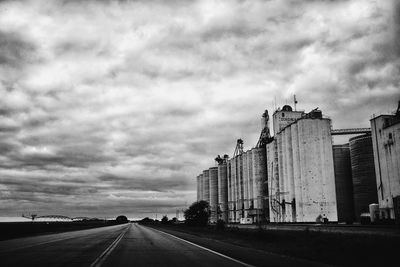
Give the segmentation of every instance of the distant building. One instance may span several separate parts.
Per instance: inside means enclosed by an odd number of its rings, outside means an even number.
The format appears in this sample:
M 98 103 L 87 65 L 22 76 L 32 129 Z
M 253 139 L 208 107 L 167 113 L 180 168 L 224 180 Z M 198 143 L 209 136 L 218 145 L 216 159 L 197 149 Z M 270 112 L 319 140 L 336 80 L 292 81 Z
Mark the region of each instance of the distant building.
M 400 221 L 400 103 L 394 115 L 381 115 L 371 119 L 371 126 L 374 157 L 376 177 L 380 215 L 381 219 L 394 219 Z

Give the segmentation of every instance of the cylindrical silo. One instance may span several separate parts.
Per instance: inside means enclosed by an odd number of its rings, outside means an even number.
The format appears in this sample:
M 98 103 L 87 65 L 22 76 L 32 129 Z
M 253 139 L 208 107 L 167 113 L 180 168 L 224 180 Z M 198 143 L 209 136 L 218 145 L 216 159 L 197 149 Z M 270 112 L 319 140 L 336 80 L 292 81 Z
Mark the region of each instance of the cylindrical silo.
M 197 188 L 197 201 L 200 201 L 200 190 L 201 192 L 200 188 L 201 185 L 200 182 L 199 174 L 196 178 Z
M 257 222 L 265 221 L 268 217 L 268 204 L 267 200 L 268 194 L 268 190 L 266 182 L 267 181 L 266 172 L 266 154 L 265 147 L 258 148 L 254 148 L 252 151 L 252 155 L 253 173 L 255 188 L 254 193 L 255 201 L 255 209 L 257 210 L 257 214 L 256 218 Z
M 244 210 L 244 197 L 243 176 L 243 158 L 242 153 L 235 158 L 236 160 L 236 170 L 237 196 L 236 213 L 238 222 L 240 222 L 240 218 L 244 218 L 245 217 Z
M 221 217 L 219 218 L 228 223 L 228 194 L 227 167 L 227 163 L 225 159 L 221 164 L 218 165 L 218 204 L 220 208 L 221 212 Z
M 204 183 L 203 174 L 201 174 L 199 175 L 200 187 L 200 200 L 204 200 L 205 196 L 204 198 Z
M 235 188 L 234 174 L 233 170 L 234 160 L 232 159 L 227 161 L 227 166 L 228 186 L 228 205 L 229 211 L 228 220 L 231 224 L 232 223 L 236 222 L 236 212 L 235 214 L 236 207 Z
M 360 221 L 360 213 L 369 212 L 369 204 L 378 202 L 376 181 L 373 151 L 371 135 L 363 135 L 354 137 L 349 140 L 350 146 L 350 151 L 352 174 L 353 188 L 354 204 L 355 216 L 357 221 Z
M 249 155 L 245 151 L 242 155 L 242 168 L 243 194 L 243 199 L 244 213 L 244 217 L 246 218 L 248 217 L 249 205 L 249 196 L 248 191 L 249 193 L 248 186 L 248 181 L 249 177 L 248 174 L 247 155 Z
M 334 145 L 333 148 L 334 170 L 335 174 L 335 186 L 336 190 L 338 221 L 341 222 L 347 222 L 349 223 L 354 221 L 354 209 L 353 188 L 351 168 L 350 153 L 350 149 L 349 144 L 345 144 L 341 145 Z
M 204 199 L 202 200 L 208 201 L 206 202 L 210 203 L 210 191 L 209 174 L 209 170 L 204 170 L 203 173 L 203 182 L 204 188 L 203 186 L 204 194 Z
M 210 208 L 211 212 L 210 221 L 212 223 L 216 223 L 218 218 L 218 167 L 211 167 L 209 170 L 210 190 Z
M 248 150 L 250 151 L 247 151 L 247 162 L 248 182 L 248 195 L 249 217 L 254 217 L 255 213 L 254 212 L 254 202 L 253 183 L 253 177 L 252 154 L 252 150 Z

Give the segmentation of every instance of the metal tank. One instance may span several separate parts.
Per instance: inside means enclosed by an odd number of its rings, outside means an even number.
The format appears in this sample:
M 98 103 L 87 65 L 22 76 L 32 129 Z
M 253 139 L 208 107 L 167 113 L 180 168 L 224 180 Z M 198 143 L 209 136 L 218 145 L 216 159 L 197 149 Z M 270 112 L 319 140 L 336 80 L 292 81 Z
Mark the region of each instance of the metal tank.
M 352 173 L 354 203 L 355 217 L 357 221 L 360 221 L 360 217 L 361 213 L 369 212 L 369 205 L 378 202 L 376 181 L 373 151 L 371 135 L 361 135 L 352 138 L 349 140 L 350 148 L 350 153 Z
M 221 164 L 218 165 L 218 205 L 221 212 L 221 216 L 219 218 L 226 222 L 228 222 L 228 184 L 227 167 L 227 163 L 225 159 Z
M 218 171 L 218 167 L 212 167 L 210 168 L 209 168 L 210 198 L 210 211 L 211 209 L 210 222 L 212 223 L 216 223 L 218 218 Z
M 203 189 L 204 191 L 203 196 L 204 196 L 203 200 L 208 201 L 206 202 L 210 203 L 210 191 L 209 174 L 209 170 L 204 170 L 203 173 Z
M 333 145 L 333 155 L 334 163 L 335 181 L 336 195 L 337 205 L 338 221 L 343 222 L 352 223 L 354 220 L 354 209 L 353 188 L 351 167 L 350 156 L 350 149 L 349 144 L 343 144 L 341 145 Z

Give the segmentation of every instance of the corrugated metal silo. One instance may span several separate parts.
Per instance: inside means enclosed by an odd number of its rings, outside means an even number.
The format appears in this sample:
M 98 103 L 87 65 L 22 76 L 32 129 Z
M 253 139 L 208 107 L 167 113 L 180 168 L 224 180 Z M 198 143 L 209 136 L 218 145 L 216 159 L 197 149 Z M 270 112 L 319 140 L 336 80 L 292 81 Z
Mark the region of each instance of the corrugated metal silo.
M 223 163 L 219 164 L 218 169 L 218 204 L 220 208 L 221 212 L 221 219 L 226 222 L 228 222 L 228 187 L 227 164 L 225 160 Z
M 378 202 L 376 181 L 373 151 L 371 135 L 362 135 L 354 137 L 349 140 L 350 146 L 350 151 L 352 174 L 353 188 L 354 204 L 355 216 L 357 221 L 360 221 L 360 214 L 364 212 L 369 212 L 369 204 Z
M 204 199 L 202 200 L 208 201 L 206 202 L 210 203 L 210 191 L 209 174 L 209 170 L 204 170 L 203 173 L 203 182 L 204 188 L 203 186 L 204 194 Z
M 351 168 L 350 153 L 350 149 L 349 144 L 344 144 L 342 145 L 334 145 L 333 148 L 334 170 L 335 174 L 335 183 L 337 203 L 338 221 L 341 222 L 354 222 L 354 209 L 353 188 Z
M 217 220 L 218 216 L 217 212 L 218 202 L 218 167 L 211 167 L 209 170 L 210 190 L 210 206 L 211 212 L 210 221 L 214 224 Z

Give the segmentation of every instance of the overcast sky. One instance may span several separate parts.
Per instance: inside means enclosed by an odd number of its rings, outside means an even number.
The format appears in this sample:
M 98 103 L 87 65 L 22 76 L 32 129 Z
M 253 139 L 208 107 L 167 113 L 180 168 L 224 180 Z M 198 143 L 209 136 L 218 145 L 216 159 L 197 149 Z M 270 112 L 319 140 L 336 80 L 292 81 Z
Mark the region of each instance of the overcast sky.
M 371 115 L 390 112 L 395 109 L 400 98 L 399 82 L 400 28 L 400 8 L 391 0 L 320 1 L 281 0 L 260 1 L 179 1 L 31 1 L 0 1 L 0 216 L 15 216 L 23 213 L 54 214 L 111 217 L 121 214 L 137 218 L 159 214 L 172 214 L 196 200 L 195 176 L 202 170 L 214 165 L 213 158 L 218 154 L 233 154 L 236 138 L 243 138 L 247 149 L 256 144 L 260 129 L 260 117 L 264 110 L 273 111 L 275 99 L 277 107 L 292 102 L 293 93 L 297 96 L 299 109 L 309 110 L 318 107 L 332 119 L 334 128 L 355 127 L 368 127 Z

